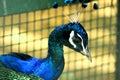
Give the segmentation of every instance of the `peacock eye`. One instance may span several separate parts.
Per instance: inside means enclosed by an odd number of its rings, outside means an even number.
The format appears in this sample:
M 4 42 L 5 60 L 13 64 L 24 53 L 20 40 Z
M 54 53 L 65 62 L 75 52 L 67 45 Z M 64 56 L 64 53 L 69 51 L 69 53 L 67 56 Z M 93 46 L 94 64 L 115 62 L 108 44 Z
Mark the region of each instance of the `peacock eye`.
M 81 39 L 77 38 L 74 38 L 73 41 L 75 43 L 81 43 Z
M 77 33 L 74 35 L 73 42 L 76 43 L 81 43 L 82 40 L 81 37 L 78 36 Z

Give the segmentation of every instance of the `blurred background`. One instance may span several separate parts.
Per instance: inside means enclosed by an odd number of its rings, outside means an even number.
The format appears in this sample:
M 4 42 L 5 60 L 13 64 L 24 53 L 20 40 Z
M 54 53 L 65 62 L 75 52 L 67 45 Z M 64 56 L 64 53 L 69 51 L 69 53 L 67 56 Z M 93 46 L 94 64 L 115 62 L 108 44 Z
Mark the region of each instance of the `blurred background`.
M 119 14 L 120 10 L 120 4 L 116 4 L 120 2 L 120 0 L 99 0 L 88 3 L 88 7 L 84 9 L 81 9 L 81 4 L 72 4 L 68 6 L 63 4 L 63 0 L 10 0 L 0 0 L 0 54 L 5 54 L 9 52 L 22 52 L 38 58 L 42 58 L 46 57 L 48 48 L 48 37 L 50 33 L 54 28 L 63 24 L 65 24 L 70 23 L 68 19 L 65 15 L 72 17 L 74 16 L 75 10 L 80 11 L 80 13 L 79 22 L 83 25 L 87 32 L 89 37 L 89 49 L 92 56 L 92 62 L 90 62 L 87 58 L 83 56 L 79 53 L 73 51 L 66 47 L 64 47 L 65 67 L 63 72 L 59 79 L 60 80 L 120 80 L 120 69 L 119 71 L 120 65 L 120 56 L 119 52 L 120 46 L 120 34 L 119 36 L 120 30 L 120 12 Z M 52 3 L 55 1 L 61 4 L 59 6 L 57 9 L 52 8 Z M 93 7 L 94 2 L 97 2 L 99 6 L 99 10 L 94 10 Z

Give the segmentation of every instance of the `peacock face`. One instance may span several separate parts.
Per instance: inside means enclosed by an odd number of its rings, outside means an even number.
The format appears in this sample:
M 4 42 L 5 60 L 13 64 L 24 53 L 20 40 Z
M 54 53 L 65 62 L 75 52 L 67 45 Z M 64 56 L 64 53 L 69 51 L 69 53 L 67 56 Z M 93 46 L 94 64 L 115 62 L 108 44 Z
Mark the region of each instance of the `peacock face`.
M 78 52 L 79 52 L 88 57 L 89 60 L 92 61 L 91 56 L 88 49 L 88 36 L 85 30 L 80 23 L 71 23 L 65 26 L 64 35 L 63 33 L 64 38 L 65 42 L 64 40 L 64 45 L 68 46 L 69 47 Z

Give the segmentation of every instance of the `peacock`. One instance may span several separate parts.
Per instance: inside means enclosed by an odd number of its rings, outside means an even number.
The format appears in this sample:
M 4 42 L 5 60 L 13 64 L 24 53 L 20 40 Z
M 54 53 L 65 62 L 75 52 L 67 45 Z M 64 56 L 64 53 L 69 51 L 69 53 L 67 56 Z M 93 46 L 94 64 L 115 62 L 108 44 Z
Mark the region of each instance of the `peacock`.
M 82 25 L 77 21 L 78 17 L 77 19 L 73 19 L 70 23 L 59 26 L 54 29 L 49 36 L 48 41 L 48 55 L 45 57 L 47 58 L 39 59 L 36 58 L 31 56 L 24 53 L 15 52 L 11 52 L 7 54 L 1 54 L 0 57 L 0 80 L 43 80 L 57 80 L 61 74 L 64 68 L 64 63 L 65 65 L 64 59 L 64 55 L 63 46 L 66 46 L 86 56 L 91 62 L 92 60 L 92 59 L 88 49 L 88 35 L 86 31 Z

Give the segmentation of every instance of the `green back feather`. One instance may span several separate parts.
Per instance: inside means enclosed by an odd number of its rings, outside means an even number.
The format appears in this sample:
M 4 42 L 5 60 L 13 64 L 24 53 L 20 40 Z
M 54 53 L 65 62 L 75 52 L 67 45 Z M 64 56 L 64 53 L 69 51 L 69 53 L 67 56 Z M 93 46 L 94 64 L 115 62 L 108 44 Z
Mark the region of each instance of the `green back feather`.
M 43 79 L 38 77 L 31 74 L 30 75 L 18 72 L 16 72 L 10 69 L 4 67 L 0 67 L 0 80 L 45 80 Z

